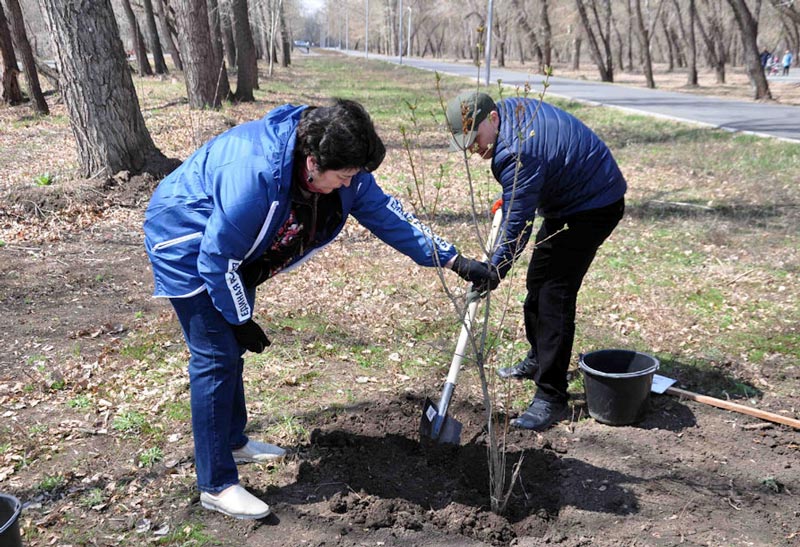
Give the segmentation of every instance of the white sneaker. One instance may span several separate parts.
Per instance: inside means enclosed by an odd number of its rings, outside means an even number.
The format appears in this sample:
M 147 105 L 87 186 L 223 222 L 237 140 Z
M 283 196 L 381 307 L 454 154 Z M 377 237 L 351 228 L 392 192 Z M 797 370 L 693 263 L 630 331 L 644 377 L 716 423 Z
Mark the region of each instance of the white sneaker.
M 202 492 L 200 498 L 201 504 L 204 508 L 217 511 L 234 518 L 241 519 L 260 519 L 265 517 L 270 514 L 270 509 L 268 505 L 258 498 L 251 494 L 243 487 L 239 485 L 235 485 L 226 489 L 218 495 L 214 495 L 206 492 Z
M 276 462 L 282 461 L 286 454 L 285 450 L 277 446 L 252 440 L 248 440 L 247 444 L 241 448 L 232 451 L 233 456 L 236 463 L 253 463 Z

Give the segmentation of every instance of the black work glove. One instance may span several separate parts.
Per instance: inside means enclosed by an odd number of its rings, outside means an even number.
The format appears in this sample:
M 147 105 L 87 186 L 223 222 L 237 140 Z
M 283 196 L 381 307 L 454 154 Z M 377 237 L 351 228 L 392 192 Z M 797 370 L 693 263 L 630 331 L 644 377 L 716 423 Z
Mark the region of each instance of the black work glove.
M 240 325 L 231 325 L 236 339 L 239 345 L 244 348 L 255 353 L 261 353 L 267 347 L 271 345 L 270 341 L 263 330 L 253 319 L 249 319 L 248 321 Z
M 466 258 L 458 254 L 453 264 L 452 268 L 460 277 L 473 284 L 472 289 L 473 292 L 483 293 L 489 290 L 493 290 L 500 284 L 500 276 L 495 266 L 488 263 Z
M 245 286 L 251 288 L 256 287 L 268 279 L 268 272 L 264 261 L 259 258 L 252 262 L 239 268 L 238 272 Z

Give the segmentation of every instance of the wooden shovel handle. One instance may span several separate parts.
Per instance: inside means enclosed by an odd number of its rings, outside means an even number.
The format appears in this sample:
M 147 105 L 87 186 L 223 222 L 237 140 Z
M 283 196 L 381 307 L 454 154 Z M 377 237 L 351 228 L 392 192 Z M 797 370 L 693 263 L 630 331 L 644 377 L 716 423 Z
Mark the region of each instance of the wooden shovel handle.
M 666 393 L 686 398 L 698 402 L 724 409 L 756 417 L 761 419 L 778 423 L 800 429 L 800 420 L 795 419 L 746 406 L 728 401 L 694 393 L 690 391 L 685 390 L 674 387 L 668 387 Z

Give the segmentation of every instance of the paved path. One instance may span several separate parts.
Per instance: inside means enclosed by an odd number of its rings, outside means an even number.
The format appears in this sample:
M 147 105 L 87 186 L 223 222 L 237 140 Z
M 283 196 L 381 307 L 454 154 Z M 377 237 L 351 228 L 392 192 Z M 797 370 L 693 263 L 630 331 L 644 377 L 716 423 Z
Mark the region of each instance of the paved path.
M 747 101 L 738 101 L 683 93 L 624 86 L 605 83 L 552 77 L 546 94 L 682 121 L 701 124 L 726 130 L 773 137 L 800 143 L 800 107 Z M 465 63 L 459 64 L 429 59 L 403 58 L 403 65 L 474 79 L 478 76 L 475 66 Z M 543 76 L 509 69 L 492 68 L 489 81 L 495 82 L 499 79 L 506 85 L 515 87 L 529 83 L 534 93 L 542 89 Z M 397 63 L 399 58 L 370 53 L 369 58 Z M 796 74 L 785 77 L 772 77 L 772 79 L 787 79 L 800 85 L 800 77 Z M 344 51 L 349 54 L 363 57 L 364 52 Z M 482 82 L 486 75 L 483 70 L 480 75 Z

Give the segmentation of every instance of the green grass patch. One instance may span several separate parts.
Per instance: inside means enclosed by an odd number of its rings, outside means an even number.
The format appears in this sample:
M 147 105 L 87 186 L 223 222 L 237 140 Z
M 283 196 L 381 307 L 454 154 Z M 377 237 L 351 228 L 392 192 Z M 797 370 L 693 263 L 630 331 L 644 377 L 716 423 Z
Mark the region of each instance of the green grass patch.
M 223 545 L 223 542 L 215 538 L 208 532 L 203 524 L 196 522 L 185 522 L 175 526 L 173 530 L 164 537 L 158 538 L 154 541 L 155 545 L 178 547 L 191 546 L 202 547 L 216 545 Z
M 138 463 L 139 467 L 150 467 L 163 460 L 164 456 L 163 450 L 159 447 L 155 446 L 143 450 L 138 456 Z
M 191 404 L 187 397 L 184 401 L 184 399 L 168 402 L 164 407 L 162 412 L 164 416 L 173 421 L 188 422 L 191 418 Z
M 112 422 L 112 428 L 115 430 L 127 435 L 133 435 L 146 432 L 151 429 L 148 419 L 145 415 L 137 411 L 125 411 L 116 415 Z
M 52 475 L 47 474 L 43 478 L 37 485 L 37 489 L 45 493 L 51 493 L 60 489 L 67 484 L 64 476 L 60 474 Z

